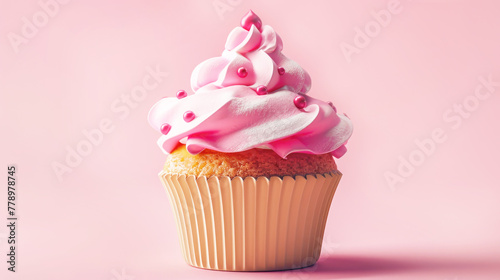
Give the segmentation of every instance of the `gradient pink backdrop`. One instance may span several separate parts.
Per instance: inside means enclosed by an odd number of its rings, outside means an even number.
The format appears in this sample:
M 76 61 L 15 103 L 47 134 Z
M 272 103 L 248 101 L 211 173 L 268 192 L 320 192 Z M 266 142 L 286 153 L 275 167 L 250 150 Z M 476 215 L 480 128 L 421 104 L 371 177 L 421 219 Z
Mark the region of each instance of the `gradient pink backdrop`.
M 0 279 L 236 279 L 443 279 L 500 279 L 500 183 L 498 176 L 500 149 L 500 86 L 486 99 L 481 101 L 456 130 L 442 115 L 473 95 L 482 75 L 500 83 L 500 5 L 498 1 L 398 1 L 401 11 L 348 60 L 339 46 L 344 43 L 354 45 L 355 27 L 363 28 L 374 20 L 372 13 L 386 8 L 390 0 L 364 1 L 165 1 L 74 1 L 58 5 L 59 10 L 19 46 L 13 46 L 8 36 L 21 35 L 24 17 L 31 21 L 43 10 L 38 1 L 1 0 L 0 5 L 0 80 L 1 166 L 6 181 L 6 166 L 17 165 L 18 260 L 16 273 L 7 272 L 6 186 L 0 193 Z M 284 53 L 301 64 L 311 74 L 313 85 L 310 95 L 330 101 L 353 119 L 355 130 L 346 155 L 337 162 L 344 175 L 334 199 L 327 224 L 322 256 L 316 266 L 303 270 L 267 273 L 232 273 L 207 271 L 189 267 L 183 260 L 168 199 L 157 177 L 165 158 L 156 144 L 157 134 L 146 121 L 148 109 L 162 96 L 173 96 L 178 89 L 189 89 L 190 72 L 200 61 L 221 54 L 227 35 L 250 8 L 280 34 L 284 42 Z M 401 156 L 407 159 L 417 148 L 415 141 L 430 137 L 435 128 L 441 128 L 447 138 L 404 181 L 391 188 L 383 174 L 397 172 Z M 74 148 L 85 139 L 82 130 L 95 130 L 103 119 L 109 119 L 114 128 L 81 162 L 58 180 L 52 166 L 54 162 L 64 163 L 67 146 Z M 113 109 L 147 74 L 148 66 L 168 73 L 127 116 Z

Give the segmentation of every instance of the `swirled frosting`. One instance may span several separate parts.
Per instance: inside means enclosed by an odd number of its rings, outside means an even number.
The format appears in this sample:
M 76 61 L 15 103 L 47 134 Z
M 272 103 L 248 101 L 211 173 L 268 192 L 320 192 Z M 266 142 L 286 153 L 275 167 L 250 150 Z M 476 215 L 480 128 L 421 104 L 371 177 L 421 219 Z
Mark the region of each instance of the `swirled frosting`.
M 251 11 L 241 20 L 241 27 L 237 27 L 229 34 L 222 55 L 204 61 L 195 68 L 191 77 L 191 86 L 195 94 L 189 95 L 183 90 L 179 91 L 176 97 L 163 98 L 152 107 L 149 113 L 149 123 L 162 134 L 157 143 L 167 155 L 180 143 L 185 143 L 188 151 L 194 155 L 206 149 L 229 153 L 245 151 L 254 148 L 269 148 L 285 159 L 288 154 L 297 152 L 317 154 L 329 153 L 338 158 L 346 152 L 345 144 L 353 132 L 350 119 L 344 114 L 337 114 L 336 109 L 331 102 L 324 102 L 306 95 L 311 86 L 310 76 L 298 64 L 281 53 L 283 47 L 282 40 L 271 26 L 262 26 L 261 19 Z

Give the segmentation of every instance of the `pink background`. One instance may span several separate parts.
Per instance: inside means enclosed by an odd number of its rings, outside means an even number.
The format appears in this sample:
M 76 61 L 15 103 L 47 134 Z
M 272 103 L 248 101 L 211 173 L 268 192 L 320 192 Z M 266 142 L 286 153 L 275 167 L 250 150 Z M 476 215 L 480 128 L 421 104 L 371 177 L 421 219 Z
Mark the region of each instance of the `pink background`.
M 478 78 L 491 76 L 492 81 L 500 82 L 500 22 L 498 1 L 397 1 L 399 8 L 383 26 L 375 22 L 372 12 L 379 13 L 394 1 L 250 1 L 236 0 L 194 1 L 75 1 L 50 7 L 53 15 L 44 17 L 43 7 L 35 0 L 24 1 L 2 0 L 0 4 L 0 81 L 1 165 L 6 182 L 6 166 L 17 165 L 18 260 L 16 273 L 7 272 L 6 188 L 0 191 L 0 279 L 7 279 L 256 279 L 480 279 L 500 279 L 500 184 L 498 178 L 500 98 L 500 85 L 492 86 L 490 95 L 478 101 L 473 96 L 477 87 L 482 94 L 488 93 Z M 354 121 L 355 130 L 346 155 L 337 162 L 344 175 L 334 199 L 327 224 L 322 255 L 316 266 L 296 271 L 265 273 L 232 273 L 207 271 L 189 267 L 182 258 L 171 207 L 157 176 L 165 158 L 155 143 L 159 135 L 147 123 L 146 116 L 150 107 L 163 96 L 173 96 L 178 89 L 188 89 L 191 71 L 199 62 L 222 53 L 226 36 L 250 8 L 282 36 L 285 54 L 300 63 L 310 74 L 314 83 L 310 95 L 331 101 Z M 106 118 L 112 127 L 81 161 L 59 179 L 53 169 L 54 162 L 64 163 L 68 147 L 75 149 L 85 141 L 83 130 L 93 131 Z M 123 101 L 149 72 L 145 69 L 158 67 L 169 76 L 160 78 L 157 86 L 130 108 Z M 423 157 L 415 142 L 428 138 L 439 128 L 445 138 Z M 33 23 L 33 16 L 40 26 L 18 45 L 11 42 L 13 36 L 23 36 L 24 18 Z M 355 42 L 356 29 L 366 27 L 372 36 L 368 42 Z M 413 172 L 398 169 L 401 157 L 416 163 Z M 342 43 L 358 47 L 358 52 L 346 57 L 341 50 Z M 466 100 L 469 110 L 463 117 L 451 110 Z M 389 171 L 405 180 L 392 186 L 385 178 Z

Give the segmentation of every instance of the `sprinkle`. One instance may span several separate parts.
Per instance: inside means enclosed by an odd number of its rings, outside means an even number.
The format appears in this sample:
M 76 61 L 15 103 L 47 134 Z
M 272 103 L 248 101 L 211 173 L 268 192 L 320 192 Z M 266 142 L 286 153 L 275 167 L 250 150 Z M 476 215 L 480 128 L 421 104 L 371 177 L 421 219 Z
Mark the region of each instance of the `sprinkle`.
M 242 67 L 240 67 L 237 71 L 238 76 L 242 78 L 246 77 L 248 73 L 247 72 L 246 68 Z
M 297 96 L 296 98 L 295 96 L 294 102 L 295 106 L 299 109 L 303 109 L 307 105 L 306 100 L 303 96 Z
M 284 75 L 285 71 L 286 70 L 282 67 L 279 67 L 278 70 L 279 75 Z
M 195 119 L 195 114 L 191 111 L 186 111 L 183 116 L 184 121 L 189 122 L 190 122 Z
M 163 123 L 165 124 L 162 124 L 160 129 L 161 133 L 165 135 L 168 134 L 171 129 L 171 126 L 167 123 Z
M 262 85 L 260 87 L 259 85 L 256 89 L 256 93 L 259 95 L 264 95 L 268 93 L 268 90 L 266 86 Z
M 176 93 L 176 97 L 179 99 L 181 99 L 187 97 L 187 95 L 186 91 L 182 90 L 180 90 Z
M 331 108 L 332 106 L 332 108 L 336 113 L 337 111 L 337 109 L 336 108 L 330 100 L 328 103 L 330 106 Z

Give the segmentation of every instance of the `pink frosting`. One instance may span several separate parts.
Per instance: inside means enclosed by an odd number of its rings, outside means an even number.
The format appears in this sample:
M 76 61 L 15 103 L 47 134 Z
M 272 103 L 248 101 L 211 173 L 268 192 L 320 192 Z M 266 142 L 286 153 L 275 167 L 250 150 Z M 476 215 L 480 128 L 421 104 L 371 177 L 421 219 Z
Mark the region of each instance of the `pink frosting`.
M 311 80 L 307 72 L 296 63 L 282 54 L 282 40 L 270 26 L 262 26 L 260 19 L 251 10 L 241 21 L 241 27 L 237 27 L 229 34 L 222 56 L 209 59 L 198 65 L 192 73 L 191 85 L 196 94 L 185 96 L 164 98 L 156 103 L 149 112 L 149 121 L 152 126 L 163 134 L 157 142 L 167 155 L 181 142 L 186 144 L 187 150 L 194 155 L 208 149 L 227 153 L 244 151 L 254 148 L 269 148 L 285 159 L 288 154 L 297 152 L 317 154 L 331 153 L 336 157 L 341 157 L 346 151 L 345 144 L 352 133 L 352 123 L 346 115 L 337 113 L 333 105 L 306 95 L 311 85 Z

